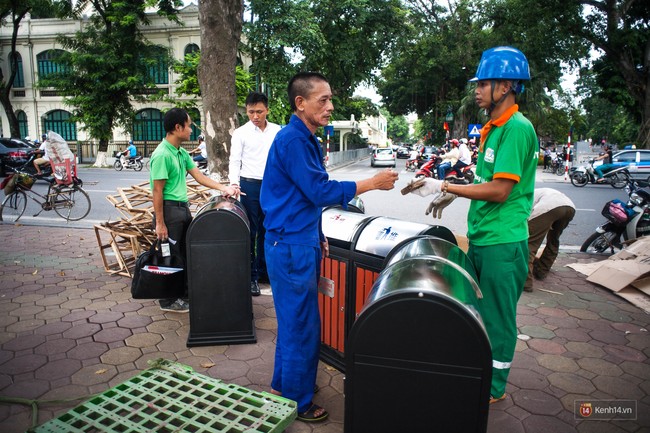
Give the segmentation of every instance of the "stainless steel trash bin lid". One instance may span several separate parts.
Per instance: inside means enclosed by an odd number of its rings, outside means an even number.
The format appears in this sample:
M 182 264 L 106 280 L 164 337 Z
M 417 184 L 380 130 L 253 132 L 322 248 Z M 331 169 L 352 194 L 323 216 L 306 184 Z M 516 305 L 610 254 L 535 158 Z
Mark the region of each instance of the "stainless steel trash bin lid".
M 355 250 L 358 251 L 384 257 L 397 245 L 401 242 L 409 238 L 426 232 L 432 226 L 428 225 L 386 217 L 378 217 L 367 224 L 362 230 L 356 243 Z
M 432 296 L 439 296 L 451 299 L 464 307 L 483 326 L 478 307 L 478 299 L 482 296 L 474 277 L 458 264 L 446 258 L 434 256 L 418 256 L 404 259 L 396 262 L 382 271 L 369 294 L 360 315 L 373 304 L 384 298 L 396 293 L 411 292 L 416 292 L 419 297 Z
M 244 221 L 249 228 L 250 225 L 249 220 L 245 209 L 242 203 L 237 200 L 217 195 L 213 197 L 197 211 L 195 218 L 214 210 L 219 211 L 227 211 L 236 215 Z
M 358 229 L 367 221 L 375 217 L 366 215 L 361 213 L 342 210 L 341 208 L 332 207 L 323 211 L 322 216 L 322 226 L 323 234 L 328 238 L 342 241 L 348 243 L 352 242 L 354 236 Z

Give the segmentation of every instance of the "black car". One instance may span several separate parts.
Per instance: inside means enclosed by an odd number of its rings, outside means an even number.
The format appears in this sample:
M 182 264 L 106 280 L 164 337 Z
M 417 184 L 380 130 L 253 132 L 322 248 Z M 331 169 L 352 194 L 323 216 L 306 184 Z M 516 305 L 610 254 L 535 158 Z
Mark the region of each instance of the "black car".
M 0 176 L 6 176 L 7 173 L 13 172 L 16 167 L 19 167 L 25 163 L 29 157 L 28 152 L 35 150 L 21 139 L 11 138 L 4 138 L 0 138 Z

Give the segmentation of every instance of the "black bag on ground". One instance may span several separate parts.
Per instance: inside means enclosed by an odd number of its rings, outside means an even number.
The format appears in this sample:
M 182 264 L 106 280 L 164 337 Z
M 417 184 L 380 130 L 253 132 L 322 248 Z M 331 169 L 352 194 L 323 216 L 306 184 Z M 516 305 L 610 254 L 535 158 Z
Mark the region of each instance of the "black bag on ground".
M 131 294 L 134 299 L 155 299 L 178 298 L 185 296 L 185 267 L 182 257 L 174 256 L 163 257 L 162 254 L 160 240 L 152 245 L 151 249 L 142 253 L 136 260 L 131 289 Z

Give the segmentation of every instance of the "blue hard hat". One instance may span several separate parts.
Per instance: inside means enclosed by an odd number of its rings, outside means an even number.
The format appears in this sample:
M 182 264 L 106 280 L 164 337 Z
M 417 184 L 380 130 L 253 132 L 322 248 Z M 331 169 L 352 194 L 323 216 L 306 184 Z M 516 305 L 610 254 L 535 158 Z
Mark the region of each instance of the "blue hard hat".
M 493 79 L 502 80 L 530 80 L 529 64 L 524 54 L 520 51 L 512 47 L 506 46 L 501 46 L 489 49 L 483 52 L 482 56 L 477 69 L 476 76 L 468 81 L 473 82 L 481 80 L 489 80 Z

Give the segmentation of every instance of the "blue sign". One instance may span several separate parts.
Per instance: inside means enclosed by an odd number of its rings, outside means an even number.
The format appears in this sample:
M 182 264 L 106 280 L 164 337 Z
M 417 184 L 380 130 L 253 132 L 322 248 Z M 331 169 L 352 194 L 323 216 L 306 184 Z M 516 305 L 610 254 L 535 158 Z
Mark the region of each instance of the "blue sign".
M 326 125 L 328 126 L 324 126 L 324 131 L 325 135 L 333 136 L 334 134 L 334 129 L 333 125 Z
M 482 127 L 482 124 L 469 124 L 468 129 L 468 137 L 480 137 L 480 131 Z

